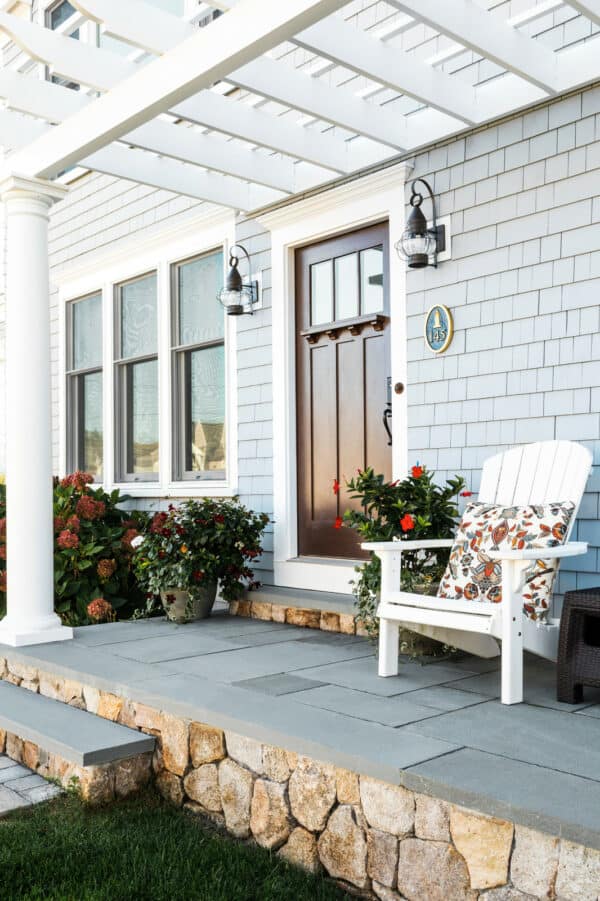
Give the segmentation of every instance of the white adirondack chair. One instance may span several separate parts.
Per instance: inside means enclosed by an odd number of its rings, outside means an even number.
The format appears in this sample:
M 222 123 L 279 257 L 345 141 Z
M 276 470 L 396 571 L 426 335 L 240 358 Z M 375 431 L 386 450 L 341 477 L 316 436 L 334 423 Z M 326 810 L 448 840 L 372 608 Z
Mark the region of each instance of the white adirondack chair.
M 489 556 L 502 562 L 502 602 L 498 604 L 460 600 L 450 600 L 399 591 L 402 551 L 452 547 L 453 539 L 363 543 L 362 547 L 375 553 L 381 559 L 381 598 L 377 613 L 380 620 L 379 653 L 379 676 L 386 677 L 398 675 L 399 626 L 404 623 L 410 629 L 482 657 L 492 657 L 502 653 L 501 676 L 501 701 L 505 704 L 521 703 L 523 699 L 523 649 L 555 661 L 557 654 L 559 619 L 549 619 L 547 624 L 537 624 L 523 614 L 521 574 L 533 558 L 560 559 L 585 553 L 588 545 L 583 542 L 570 542 L 569 538 L 585 488 L 592 463 L 592 454 L 584 447 L 571 441 L 546 441 L 518 447 L 492 457 L 484 463 L 478 500 L 485 503 L 497 503 L 509 506 L 571 501 L 575 507 L 564 544 L 542 553 L 539 549 L 491 552 Z

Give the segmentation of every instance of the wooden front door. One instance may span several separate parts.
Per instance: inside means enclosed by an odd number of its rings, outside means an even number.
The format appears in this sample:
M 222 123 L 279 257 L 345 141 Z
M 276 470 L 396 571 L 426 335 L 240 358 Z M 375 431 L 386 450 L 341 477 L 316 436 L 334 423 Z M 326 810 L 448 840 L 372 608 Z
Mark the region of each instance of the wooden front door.
M 391 478 L 391 449 L 383 422 L 384 415 L 390 396 L 390 351 L 388 305 L 388 226 L 386 222 L 298 249 L 296 255 L 297 450 L 298 460 L 298 552 L 300 556 L 337 557 L 363 557 L 356 534 L 348 528 L 335 529 L 334 522 L 352 504 L 345 488 L 345 479 L 350 479 L 359 468 L 369 466 Z M 338 496 L 332 492 L 335 478 L 342 484 Z

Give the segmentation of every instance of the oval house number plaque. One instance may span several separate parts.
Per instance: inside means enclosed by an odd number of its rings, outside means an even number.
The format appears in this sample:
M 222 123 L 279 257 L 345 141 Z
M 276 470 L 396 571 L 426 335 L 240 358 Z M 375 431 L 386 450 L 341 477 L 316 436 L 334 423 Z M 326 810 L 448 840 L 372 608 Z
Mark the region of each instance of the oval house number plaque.
M 439 304 L 431 307 L 426 316 L 425 323 L 424 334 L 426 342 L 431 351 L 435 353 L 441 353 L 445 351 L 451 343 L 453 335 L 453 321 L 451 312 L 446 306 Z

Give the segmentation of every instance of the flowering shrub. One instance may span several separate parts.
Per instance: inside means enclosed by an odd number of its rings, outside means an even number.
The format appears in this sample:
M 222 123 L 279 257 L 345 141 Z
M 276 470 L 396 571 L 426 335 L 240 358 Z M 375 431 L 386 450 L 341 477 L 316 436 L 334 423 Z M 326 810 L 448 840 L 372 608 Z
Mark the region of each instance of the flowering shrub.
M 88 473 L 76 472 L 54 482 L 54 531 L 55 537 L 54 560 L 55 609 L 64 622 L 72 625 L 110 621 L 119 615 L 128 617 L 139 604 L 142 596 L 133 576 L 132 567 L 133 550 L 131 542 L 138 534 L 138 530 L 144 527 L 145 514 L 122 511 L 118 505 L 129 499 L 116 490 L 109 494 L 102 489 L 93 487 L 93 477 Z M 0 485 L 0 617 L 5 611 L 6 583 L 6 542 L 5 487 Z
M 465 482 L 459 475 L 447 481 L 444 488 L 433 483 L 433 473 L 423 466 L 412 466 L 410 475 L 402 481 L 386 482 L 383 475 L 376 475 L 371 467 L 358 472 L 357 476 L 346 483 L 351 499 L 360 501 L 360 509 L 346 511 L 343 517 L 336 520 L 333 527 L 351 527 L 359 533 L 361 541 L 390 541 L 394 539 L 415 539 L 450 538 L 454 536 L 458 512 L 456 499 Z M 443 549 L 429 552 L 423 551 L 404 552 L 402 556 L 402 590 L 427 593 L 439 582 L 447 561 L 448 551 Z M 355 568 L 359 576 L 353 584 L 358 612 L 357 618 L 362 622 L 370 635 L 375 636 L 378 630 L 378 622 L 375 615 L 380 587 L 381 570 L 379 558 L 371 554 L 370 559 Z M 340 484 L 334 481 L 333 491 L 337 495 Z
M 257 587 L 250 564 L 262 554 L 261 537 L 270 517 L 249 511 L 235 499 L 230 501 L 206 498 L 201 500 L 188 500 L 179 507 L 169 506 L 169 511 L 156 513 L 143 539 L 134 539 L 135 552 L 134 559 L 135 572 L 140 583 L 153 596 L 170 589 L 188 590 L 191 594 L 201 585 L 220 583 L 222 597 L 227 600 L 235 600 L 242 596 L 247 587 Z

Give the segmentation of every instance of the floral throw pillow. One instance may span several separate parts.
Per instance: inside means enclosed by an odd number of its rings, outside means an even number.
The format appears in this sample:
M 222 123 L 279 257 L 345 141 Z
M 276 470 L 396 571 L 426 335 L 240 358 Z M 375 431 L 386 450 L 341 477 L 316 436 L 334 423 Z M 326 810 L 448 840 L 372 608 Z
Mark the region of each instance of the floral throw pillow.
M 537 505 L 512 507 L 474 502 L 467 506 L 458 529 L 447 567 L 438 590 L 438 597 L 498 603 L 502 601 L 502 571 L 500 561 L 489 558 L 488 551 L 534 548 L 547 549 L 563 544 L 575 506 L 571 501 Z M 531 620 L 545 621 L 547 615 L 558 564 L 557 560 L 539 559 L 530 562 L 523 574 L 523 590 L 524 612 Z

